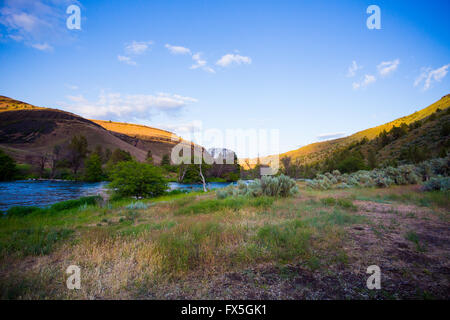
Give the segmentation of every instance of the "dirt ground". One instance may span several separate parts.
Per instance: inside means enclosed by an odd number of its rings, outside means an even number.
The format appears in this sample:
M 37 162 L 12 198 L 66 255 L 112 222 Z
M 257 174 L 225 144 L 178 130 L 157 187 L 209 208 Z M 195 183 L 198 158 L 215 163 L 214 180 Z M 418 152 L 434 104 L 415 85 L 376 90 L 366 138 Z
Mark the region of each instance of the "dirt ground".
M 450 299 L 450 224 L 442 220 L 439 214 L 428 208 L 411 205 L 381 203 L 369 201 L 354 201 L 358 208 L 357 214 L 368 217 L 370 222 L 346 227 L 346 238 L 344 250 L 348 259 L 345 264 L 339 263 L 312 271 L 303 264 L 290 264 L 282 266 L 271 264 L 260 265 L 240 272 L 230 272 L 216 277 L 209 281 L 204 281 L 199 289 L 198 283 L 202 281 L 202 276 L 191 278 L 182 284 L 172 285 L 159 289 L 160 295 L 144 294 L 141 298 L 172 299 L 315 299 Z M 369 265 L 378 265 L 381 271 L 381 290 L 367 290 L 366 282 L 369 276 L 366 272 Z M 417 241 L 411 241 L 405 238 L 406 233 L 416 234 Z M 195 287 L 200 290 L 191 290 Z

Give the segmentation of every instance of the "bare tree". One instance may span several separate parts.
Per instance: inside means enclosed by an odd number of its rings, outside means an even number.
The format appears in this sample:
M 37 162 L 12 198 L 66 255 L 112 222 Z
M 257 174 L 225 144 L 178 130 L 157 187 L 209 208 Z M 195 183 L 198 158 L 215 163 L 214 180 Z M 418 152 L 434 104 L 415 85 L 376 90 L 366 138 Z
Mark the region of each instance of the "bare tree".
M 39 174 L 41 178 L 43 177 L 44 173 L 45 166 L 47 162 L 48 158 L 48 154 L 46 153 L 41 153 L 38 158 Z
M 206 183 L 202 170 L 202 164 L 200 161 L 199 168 L 199 174 L 202 180 L 203 187 L 203 191 L 205 192 L 207 191 L 206 188 Z

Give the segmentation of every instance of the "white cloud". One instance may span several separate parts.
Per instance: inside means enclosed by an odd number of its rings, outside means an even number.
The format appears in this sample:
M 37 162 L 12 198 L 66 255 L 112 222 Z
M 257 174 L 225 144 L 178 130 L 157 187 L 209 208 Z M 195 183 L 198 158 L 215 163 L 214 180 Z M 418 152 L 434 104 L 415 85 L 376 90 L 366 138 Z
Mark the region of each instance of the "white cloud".
M 201 57 L 201 53 L 197 53 L 192 55 L 192 59 L 196 62 L 189 68 L 192 69 L 197 69 L 199 68 L 207 72 L 211 73 L 215 73 L 215 70 L 207 65 L 207 61 L 205 60 Z
M 356 75 L 356 71 L 360 69 L 362 69 L 362 67 L 357 65 L 356 61 L 352 61 L 352 64 L 348 69 L 347 77 L 354 77 Z
M 322 141 L 332 139 L 334 139 L 346 136 L 346 133 L 344 132 L 336 132 L 334 133 L 327 133 L 319 134 L 317 137 L 318 140 Z
M 6 13 L 2 22 L 5 26 L 9 26 L 13 29 L 22 29 L 26 32 L 32 32 L 33 30 L 36 26 L 37 25 L 41 23 L 38 18 L 30 14 L 23 12 L 18 13 L 14 13 L 2 10 L 2 13 Z
M 53 49 L 53 47 L 47 43 L 41 43 L 43 44 L 37 43 L 35 44 L 31 44 L 32 47 L 41 51 L 52 51 Z
M 123 62 L 129 65 L 134 65 L 135 67 L 136 63 L 136 62 L 131 59 L 131 58 L 126 56 L 118 55 L 118 57 L 117 57 L 120 62 Z
M 185 55 L 186 54 L 191 54 L 191 53 L 190 49 L 185 47 L 179 46 L 173 46 L 169 44 L 166 44 L 165 46 L 169 51 L 171 53 L 176 55 L 177 54 Z
M 131 41 L 133 42 L 127 45 L 126 44 L 125 51 L 129 54 L 136 55 L 140 55 L 146 52 L 153 43 L 152 41 Z
M 366 87 L 370 84 L 375 82 L 376 80 L 375 76 L 366 74 L 361 82 L 354 82 L 353 85 L 352 84 L 354 90 L 358 90 L 357 89 Z
M 419 85 L 424 79 L 424 83 L 423 90 L 428 90 L 431 86 L 433 81 L 439 82 L 447 75 L 450 64 L 448 64 L 433 70 L 430 68 L 424 68 L 422 69 L 422 73 L 417 77 L 414 83 L 415 87 Z
M 102 91 L 96 101 L 89 101 L 83 95 L 73 96 L 66 96 L 70 103 L 62 103 L 66 110 L 76 113 L 88 118 L 95 118 L 114 119 L 120 121 L 124 121 L 137 119 L 148 120 L 151 116 L 162 113 L 171 114 L 175 114 L 188 104 L 198 102 L 196 99 L 175 94 L 159 93 L 155 95 L 141 94 L 128 94 L 124 95 L 119 93 L 108 92 Z
M 242 64 L 251 64 L 252 61 L 250 57 L 242 56 L 238 54 L 227 54 L 223 56 L 216 62 L 216 65 L 218 65 L 222 67 L 227 67 L 233 64 L 241 65 Z
M 54 44 L 64 42 L 75 37 L 76 33 L 69 32 L 65 25 L 67 17 L 66 10 L 68 5 L 73 4 L 82 5 L 76 0 L 61 0 L 57 1 L 49 0 L 2 0 L 0 6 L 0 26 L 5 34 L 5 39 L 8 38 L 39 50 L 50 51 Z
M 400 62 L 399 59 L 395 59 L 397 60 L 389 61 L 385 61 L 380 63 L 377 67 L 378 71 L 381 76 L 386 76 L 396 70 Z

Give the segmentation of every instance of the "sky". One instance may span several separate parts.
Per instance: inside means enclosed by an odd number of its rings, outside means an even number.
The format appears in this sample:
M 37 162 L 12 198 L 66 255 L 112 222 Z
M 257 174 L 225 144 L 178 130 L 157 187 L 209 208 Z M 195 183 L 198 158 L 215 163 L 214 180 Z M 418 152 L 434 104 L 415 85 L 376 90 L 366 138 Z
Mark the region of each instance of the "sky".
M 239 156 L 256 156 L 288 151 L 310 143 L 343 136 L 396 119 L 428 106 L 450 92 L 450 34 L 450 1 L 270 1 L 222 0 L 184 1 L 164 0 L 138 1 L 0 0 L 0 94 L 39 106 L 62 109 L 90 118 L 143 124 L 172 131 L 208 147 L 229 147 L 225 141 L 206 139 L 204 133 L 231 130 L 278 130 L 279 142 L 257 150 L 236 150 Z M 68 29 L 67 20 L 74 12 L 66 10 L 72 4 L 80 9 L 80 29 Z M 368 29 L 367 20 L 374 13 L 366 8 L 375 4 L 380 10 L 380 29 Z M 201 134 L 194 138 L 193 131 Z M 76 20 L 69 19 L 73 26 Z

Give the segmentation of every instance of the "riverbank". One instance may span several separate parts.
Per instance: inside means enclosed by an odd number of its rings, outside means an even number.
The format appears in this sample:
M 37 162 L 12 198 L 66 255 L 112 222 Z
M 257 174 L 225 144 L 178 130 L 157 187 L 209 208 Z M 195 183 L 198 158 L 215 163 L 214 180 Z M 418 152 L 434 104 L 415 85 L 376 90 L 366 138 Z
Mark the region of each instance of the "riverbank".
M 422 192 L 418 186 L 396 186 L 384 189 L 360 188 L 342 190 L 312 191 L 299 184 L 301 193 L 293 198 L 238 198 L 216 199 L 215 191 L 173 195 L 142 201 L 128 199 L 85 205 L 45 215 L 34 213 L 25 216 L 0 219 L 0 284 L 2 298 L 43 299 L 245 299 L 413 299 L 436 298 L 447 299 L 450 287 L 448 283 L 450 246 L 449 192 Z M 78 265 L 81 270 L 81 290 L 67 290 L 65 283 L 67 276 L 64 271 L 70 265 Z M 371 265 L 378 265 L 382 273 L 381 290 L 368 290 L 366 268 Z
M 0 182 L 0 211 L 7 211 L 10 207 L 17 206 L 30 206 L 45 207 L 61 201 L 76 199 L 87 196 L 100 196 L 105 200 L 110 199 L 110 193 L 107 187 L 108 182 L 86 182 L 62 180 L 39 179 L 41 180 L 20 180 L 8 182 Z M 192 191 L 202 190 L 202 184 L 183 184 L 175 182 L 169 182 L 169 191 L 175 190 Z M 231 183 L 225 182 L 212 182 L 207 184 L 207 189 L 214 189 L 226 187 Z

